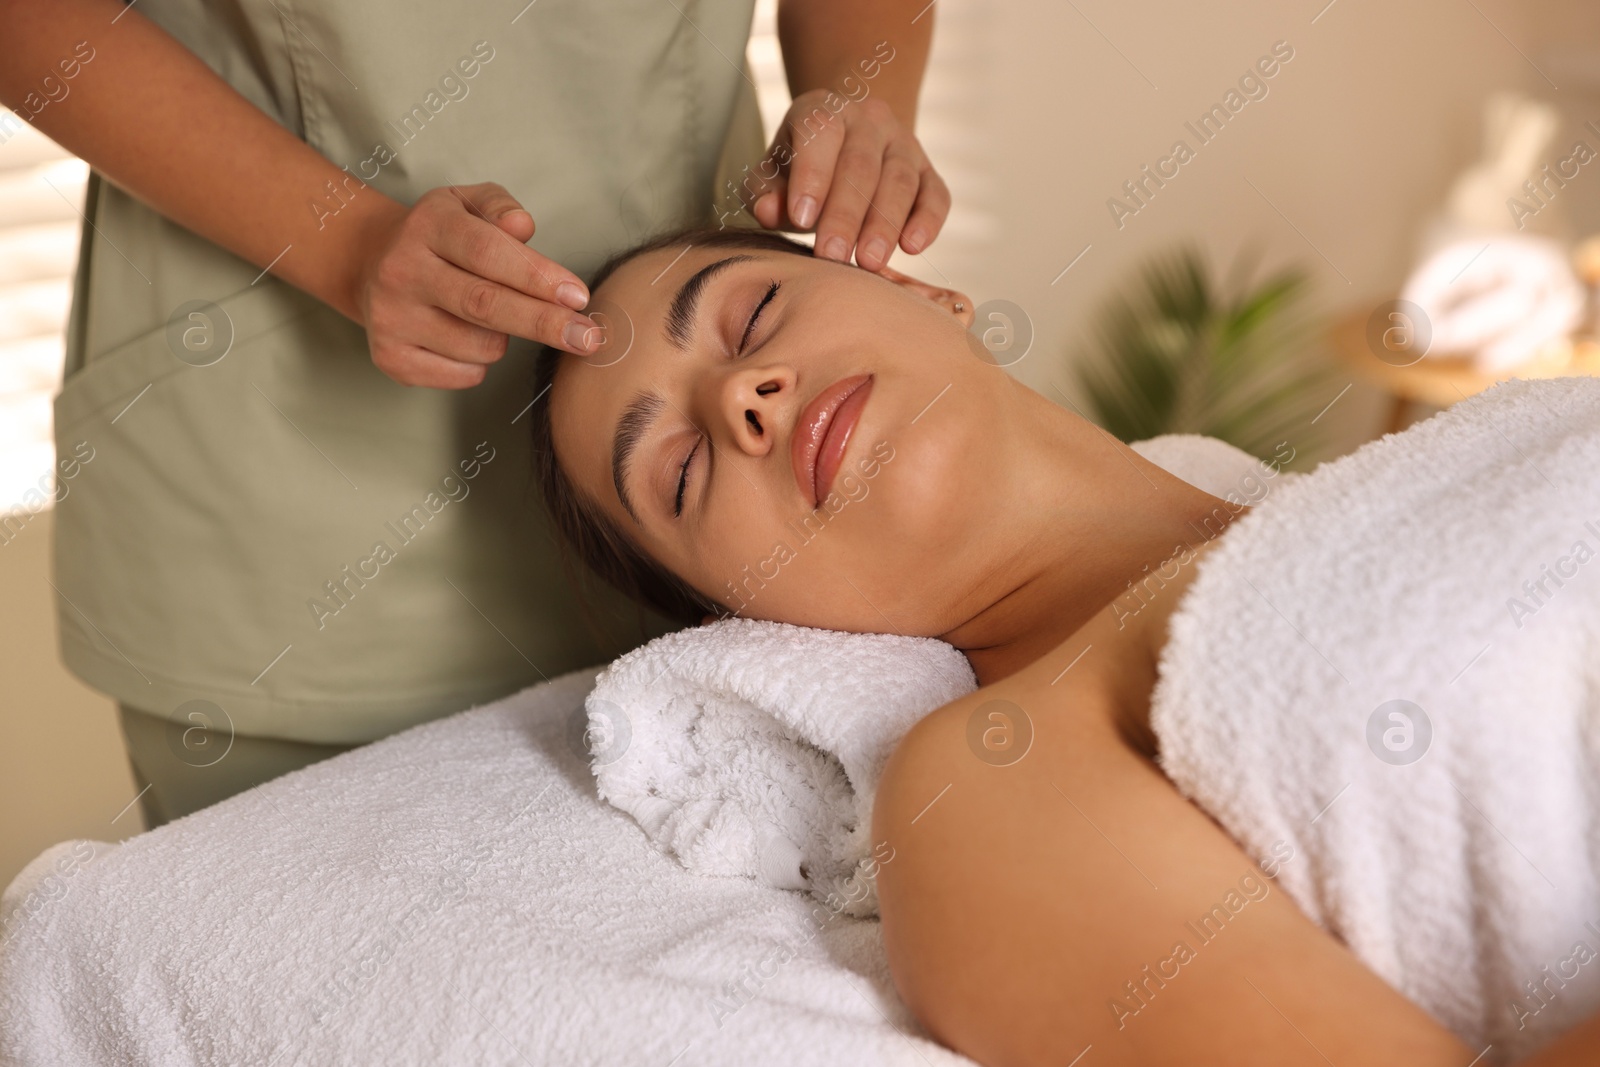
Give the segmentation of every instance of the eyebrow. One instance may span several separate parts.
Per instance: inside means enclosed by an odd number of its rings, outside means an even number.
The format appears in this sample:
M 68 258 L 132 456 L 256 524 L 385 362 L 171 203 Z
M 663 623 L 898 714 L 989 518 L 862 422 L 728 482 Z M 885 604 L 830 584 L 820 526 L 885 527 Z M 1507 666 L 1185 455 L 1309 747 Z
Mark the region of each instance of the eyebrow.
M 736 254 L 714 262 L 702 268 L 689 278 L 678 290 L 669 307 L 665 327 L 668 339 L 679 351 L 687 348 L 699 302 L 708 283 L 718 272 L 729 266 L 758 258 L 748 254 Z
M 633 454 L 648 429 L 665 405 L 664 398 L 654 392 L 638 393 L 624 409 L 613 438 L 611 467 L 614 485 L 621 504 L 636 524 L 642 525 L 629 497 L 626 485 L 627 468 Z

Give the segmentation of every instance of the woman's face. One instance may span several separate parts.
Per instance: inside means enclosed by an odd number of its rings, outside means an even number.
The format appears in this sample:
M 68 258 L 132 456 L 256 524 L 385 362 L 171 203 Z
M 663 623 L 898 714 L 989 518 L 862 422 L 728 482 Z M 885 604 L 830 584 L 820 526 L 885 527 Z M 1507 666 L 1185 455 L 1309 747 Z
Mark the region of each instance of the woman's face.
M 968 331 L 971 302 L 960 294 L 807 256 L 758 249 L 675 247 L 635 257 L 604 282 L 591 308 L 608 331 L 606 341 L 592 358 L 565 357 L 549 398 L 557 456 L 571 480 L 648 554 L 710 598 L 740 615 L 835 629 L 931 635 L 941 634 L 977 610 L 977 589 L 1009 547 L 1007 504 L 1017 501 L 1011 413 L 1025 390 L 978 355 Z

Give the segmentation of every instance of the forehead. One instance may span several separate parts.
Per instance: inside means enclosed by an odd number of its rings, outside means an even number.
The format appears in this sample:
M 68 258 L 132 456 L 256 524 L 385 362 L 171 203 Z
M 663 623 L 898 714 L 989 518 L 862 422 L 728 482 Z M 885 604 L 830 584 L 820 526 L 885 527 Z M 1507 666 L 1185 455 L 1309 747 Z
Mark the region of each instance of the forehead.
M 680 354 L 669 333 L 668 320 L 681 291 L 701 270 L 730 257 L 761 257 L 773 254 L 761 249 L 703 246 L 685 242 L 637 255 L 617 268 L 595 291 L 586 313 L 604 329 L 602 348 L 588 357 L 564 356 L 557 380 L 559 391 L 572 387 L 585 392 L 590 388 L 614 390 L 625 383 L 648 379 L 661 365 L 662 359 Z M 619 409 L 629 398 L 618 396 L 615 406 Z
M 597 302 L 618 307 L 637 320 L 654 317 L 654 324 L 659 330 L 668 307 L 681 286 L 703 268 L 726 258 L 738 256 L 760 258 L 782 255 L 787 259 L 790 254 L 759 247 L 721 246 L 695 243 L 687 240 L 634 256 L 615 270 L 594 293 Z M 636 320 L 634 325 L 650 325 Z

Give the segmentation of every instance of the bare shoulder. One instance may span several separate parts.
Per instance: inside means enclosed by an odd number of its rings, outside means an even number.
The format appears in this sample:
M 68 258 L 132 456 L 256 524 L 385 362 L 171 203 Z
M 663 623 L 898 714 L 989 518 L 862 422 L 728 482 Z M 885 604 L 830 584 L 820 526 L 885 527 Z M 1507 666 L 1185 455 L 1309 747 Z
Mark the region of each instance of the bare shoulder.
M 1260 867 L 1120 735 L 1092 685 L 1050 687 L 1047 672 L 1027 671 L 933 712 L 904 737 L 885 769 L 875 805 L 873 838 L 894 848 L 877 877 L 883 930 L 892 971 L 902 996 L 934 1037 L 984 1064 L 1066 1064 L 1092 1045 L 1084 1064 L 1341 1064 L 1463 1065 L 1472 1058 L 1461 1043 L 1307 918 Z

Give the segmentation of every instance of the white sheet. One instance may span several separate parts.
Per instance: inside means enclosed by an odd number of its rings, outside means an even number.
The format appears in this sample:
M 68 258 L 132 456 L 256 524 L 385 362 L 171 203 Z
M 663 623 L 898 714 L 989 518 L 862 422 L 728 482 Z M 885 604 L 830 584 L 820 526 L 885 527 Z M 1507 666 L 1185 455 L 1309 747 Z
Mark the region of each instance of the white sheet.
M 650 848 L 632 819 L 599 801 L 576 739 L 592 672 L 582 672 L 307 768 L 78 862 L 70 842 L 41 857 L 7 890 L 0 915 L 0 1063 L 24 1065 L 312 1065 L 349 1063 L 514 1065 L 887 1064 L 950 1067 L 969 1062 L 926 1039 L 892 990 L 876 922 L 833 915 L 809 897 L 750 881 L 694 875 Z

